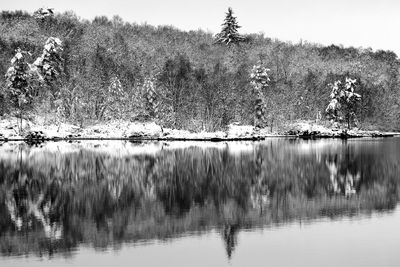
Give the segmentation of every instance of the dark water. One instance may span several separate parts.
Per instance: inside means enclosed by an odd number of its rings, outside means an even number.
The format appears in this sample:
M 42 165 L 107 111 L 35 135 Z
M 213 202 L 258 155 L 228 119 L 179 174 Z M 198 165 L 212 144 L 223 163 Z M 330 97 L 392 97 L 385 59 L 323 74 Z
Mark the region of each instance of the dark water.
M 398 206 L 400 195 L 400 137 L 391 139 L 327 140 L 308 141 L 281 139 L 271 139 L 263 142 L 215 143 L 134 143 L 115 141 L 109 142 L 49 143 L 37 148 L 15 142 L 0 145 L 0 266 L 45 266 L 49 265 L 88 266 L 344 266 L 400 266 L 400 213 Z

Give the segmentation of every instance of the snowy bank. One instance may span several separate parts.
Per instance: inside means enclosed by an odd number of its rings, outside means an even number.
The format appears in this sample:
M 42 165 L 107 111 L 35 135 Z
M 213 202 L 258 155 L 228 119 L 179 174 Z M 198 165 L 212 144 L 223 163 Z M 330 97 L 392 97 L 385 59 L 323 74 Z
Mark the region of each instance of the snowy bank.
M 144 123 L 139 122 L 119 121 L 114 121 L 99 123 L 83 127 L 65 123 L 61 123 L 57 125 L 52 124 L 48 125 L 43 123 L 39 118 L 34 121 L 23 120 L 23 130 L 21 134 L 18 127 L 18 120 L 15 118 L 0 119 L 0 139 L 11 140 L 36 139 L 40 138 L 45 140 L 82 139 L 129 139 L 152 140 L 182 140 L 201 141 L 206 140 L 210 141 L 227 140 L 256 140 L 269 135 L 261 130 L 256 131 L 253 126 L 229 125 L 227 131 L 205 132 L 206 131 L 196 132 L 190 132 L 186 130 L 163 128 L 152 121 Z
M 248 125 L 239 125 L 233 124 L 229 125 L 226 131 L 208 132 L 191 132 L 183 130 L 164 128 L 153 122 L 133 122 L 118 120 L 98 123 L 84 127 L 66 123 L 61 123 L 57 125 L 51 124 L 46 124 L 39 118 L 33 121 L 23 120 L 23 130 L 20 134 L 17 118 L 0 119 L 0 140 L 4 141 L 21 140 L 68 140 L 91 139 L 118 139 L 141 140 L 178 141 L 224 141 L 247 140 L 261 140 L 267 137 L 285 137 L 290 136 L 304 138 L 328 138 L 375 137 L 396 135 L 399 133 L 387 133 L 375 131 L 362 131 L 358 129 L 351 130 L 341 129 L 337 127 L 327 127 L 323 125 L 307 121 L 300 121 L 292 124 L 284 134 L 270 134 L 267 129 L 256 129 L 252 126 Z
M 336 123 L 327 123 L 331 125 L 327 126 L 322 124 L 309 121 L 299 121 L 292 124 L 289 131 L 286 131 L 287 135 L 292 135 L 297 136 L 301 138 L 346 138 L 369 137 L 388 137 L 400 135 L 400 133 L 396 132 L 367 131 L 355 128 L 349 130 L 343 127 Z

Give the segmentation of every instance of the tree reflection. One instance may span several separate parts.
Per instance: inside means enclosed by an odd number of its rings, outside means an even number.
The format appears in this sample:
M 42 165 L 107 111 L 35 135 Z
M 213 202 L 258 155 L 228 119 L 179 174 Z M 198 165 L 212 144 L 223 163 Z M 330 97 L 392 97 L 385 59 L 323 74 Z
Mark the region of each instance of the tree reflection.
M 237 243 L 237 234 L 239 229 L 238 225 L 236 225 L 228 224 L 224 226 L 222 231 L 222 235 L 225 245 L 226 252 L 229 259 L 230 259 Z
M 399 198 L 399 142 L 394 142 L 394 148 L 356 143 L 329 143 L 321 148 L 312 148 L 316 143 L 277 140 L 253 144 L 252 149 L 232 154 L 228 148 L 208 148 L 190 147 L 182 149 L 162 150 L 153 155 L 137 155 L 117 156 L 85 149 L 66 153 L 42 151 L 29 157 L 29 146 L 18 151 L 18 157 L 3 157 L 0 161 L 0 248 L 3 255 L 66 253 L 81 243 L 91 244 L 98 249 L 127 242 L 136 242 L 144 240 L 174 238 L 186 233 L 199 233 L 215 228 L 219 229 L 230 258 L 237 243 L 237 232 L 242 228 L 266 227 L 295 220 L 317 218 L 321 216 L 334 217 L 394 208 Z

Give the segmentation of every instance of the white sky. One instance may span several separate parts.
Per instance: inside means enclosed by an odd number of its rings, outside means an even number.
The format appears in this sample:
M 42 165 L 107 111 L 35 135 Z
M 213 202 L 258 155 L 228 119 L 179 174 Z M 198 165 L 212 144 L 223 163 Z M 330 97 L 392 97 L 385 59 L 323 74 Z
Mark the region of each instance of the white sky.
M 399 35 L 400 23 L 400 0 L 194 0 L 61 0 L 0 0 L 0 10 L 13 10 L 20 9 L 32 12 L 40 7 L 46 6 L 55 8 L 56 13 L 71 10 L 75 12 L 79 17 L 91 19 L 98 15 L 105 15 L 111 18 L 114 15 L 118 15 L 126 21 L 140 23 L 146 22 L 152 25 L 171 25 L 184 30 L 194 30 L 201 29 L 215 33 L 219 31 L 228 7 L 232 7 L 240 25 L 242 33 L 254 33 L 263 32 L 266 36 L 287 41 L 297 42 L 301 40 L 328 45 L 333 43 L 349 46 L 389 50 L 393 50 L 400 56 L 400 39 Z

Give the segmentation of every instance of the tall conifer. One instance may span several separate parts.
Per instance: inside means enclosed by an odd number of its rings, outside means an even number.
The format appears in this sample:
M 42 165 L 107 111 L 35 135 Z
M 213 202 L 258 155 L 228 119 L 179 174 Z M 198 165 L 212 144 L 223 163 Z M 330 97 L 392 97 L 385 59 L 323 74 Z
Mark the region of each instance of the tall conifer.
M 238 33 L 238 29 L 242 26 L 239 26 L 236 20 L 236 17 L 233 16 L 233 12 L 231 8 L 229 6 L 223 25 L 222 23 L 222 28 L 221 32 L 216 35 L 216 43 L 219 43 L 228 45 L 237 43 L 242 42 L 246 39 Z

